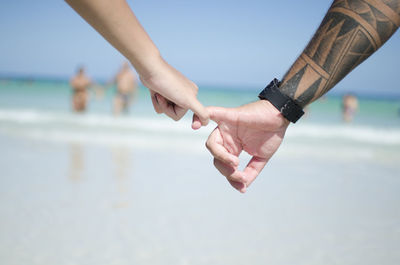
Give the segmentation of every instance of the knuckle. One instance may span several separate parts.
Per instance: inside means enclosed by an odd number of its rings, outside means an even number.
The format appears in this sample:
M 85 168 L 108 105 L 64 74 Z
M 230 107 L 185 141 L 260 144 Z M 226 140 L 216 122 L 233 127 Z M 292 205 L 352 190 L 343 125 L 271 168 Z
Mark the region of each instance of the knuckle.
M 192 84 L 195 91 L 196 93 L 198 90 L 198 88 L 197 84 L 192 81 L 191 80 L 191 84 Z
M 208 139 L 205 144 L 206 148 L 210 151 L 211 151 L 211 144 Z
M 168 116 L 175 121 L 179 121 L 180 118 L 178 116 L 171 114 L 168 115 Z

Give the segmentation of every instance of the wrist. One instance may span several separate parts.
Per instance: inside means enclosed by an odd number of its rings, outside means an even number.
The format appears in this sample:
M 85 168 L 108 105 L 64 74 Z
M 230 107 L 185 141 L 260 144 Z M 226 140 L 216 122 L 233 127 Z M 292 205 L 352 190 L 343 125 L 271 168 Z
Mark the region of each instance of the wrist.
M 278 127 L 282 127 L 286 128 L 290 125 L 290 121 L 284 117 L 280 111 L 273 105 L 267 100 L 260 100 L 256 103 L 259 104 L 263 113 L 262 116 L 267 117 L 269 117 L 269 119 L 273 119 L 273 123 Z
M 163 86 L 162 84 L 169 75 L 170 77 L 170 72 L 168 63 L 160 56 L 156 60 L 155 58 L 152 62 L 152 66 L 141 73 L 138 73 L 140 79 L 144 86 L 152 90 L 157 87 Z
M 238 108 L 239 117 L 237 122 L 245 124 L 250 128 L 254 128 L 259 130 L 276 131 L 283 131 L 287 128 L 290 123 L 269 101 L 263 100 L 252 102 L 244 105 Z
M 137 72 L 141 79 L 146 79 L 144 80 L 150 79 L 156 75 L 162 69 L 166 62 L 164 60 L 158 50 L 158 49 L 155 50 L 148 53 L 146 54 L 148 55 L 141 57 L 144 59 L 140 60 L 134 59 L 130 59 L 131 64 L 132 64 Z

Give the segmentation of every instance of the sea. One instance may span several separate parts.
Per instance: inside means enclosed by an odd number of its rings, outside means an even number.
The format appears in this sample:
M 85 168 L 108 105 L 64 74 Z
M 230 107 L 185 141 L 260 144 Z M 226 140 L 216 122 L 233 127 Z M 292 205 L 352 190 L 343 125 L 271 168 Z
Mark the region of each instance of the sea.
M 216 125 L 212 122 L 198 131 L 191 130 L 191 112 L 176 122 L 154 112 L 147 88 L 141 87 L 128 113 L 117 117 L 111 113 L 115 87 L 109 87 L 102 92 L 100 84 L 91 91 L 87 111 L 81 115 L 71 111 L 71 89 L 67 81 L 2 79 L 0 86 L 0 264 L 196 264 L 322 264 L 400 264 L 400 97 L 357 94 L 359 107 L 352 122 L 344 123 L 341 111 L 342 94 L 329 94 L 309 106 L 304 117 L 298 123 L 290 125 L 280 148 L 245 194 L 236 192 L 213 166 L 212 158 L 203 144 Z M 227 86 L 200 86 L 198 98 L 206 106 L 236 107 L 257 100 L 258 91 L 254 89 L 237 89 Z M 243 154 L 240 165 L 245 165 L 250 156 Z

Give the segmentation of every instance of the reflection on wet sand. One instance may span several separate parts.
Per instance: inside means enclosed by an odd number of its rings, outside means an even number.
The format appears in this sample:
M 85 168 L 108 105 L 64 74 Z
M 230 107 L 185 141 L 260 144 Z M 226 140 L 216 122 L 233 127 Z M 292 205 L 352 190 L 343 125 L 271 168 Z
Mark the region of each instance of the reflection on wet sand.
M 82 180 L 85 166 L 84 160 L 83 149 L 82 145 L 79 143 L 71 143 L 70 146 L 70 162 L 69 173 L 68 175 L 70 180 L 74 182 L 78 182 L 78 181 Z
M 131 169 L 130 151 L 129 148 L 121 146 L 115 146 L 110 149 L 111 152 L 114 171 L 114 176 L 116 183 L 116 188 L 118 192 L 118 202 L 113 206 L 116 208 L 123 208 L 129 206 L 129 201 L 128 197 L 130 184 L 129 181 L 129 177 Z
M 130 169 L 130 162 L 129 160 L 130 152 L 129 148 L 120 146 L 113 146 L 115 147 L 111 147 L 112 160 L 114 165 L 114 172 L 117 182 L 122 181 L 128 177 Z
M 107 178 L 113 178 L 115 184 L 113 189 L 114 191 L 116 201 L 112 202 L 114 208 L 123 208 L 129 206 L 130 179 L 132 159 L 131 158 L 131 153 L 129 148 L 120 146 L 112 146 L 109 150 L 111 157 L 107 162 L 110 166 L 102 165 L 106 168 L 110 168 L 112 170 L 108 174 Z M 85 177 L 85 172 L 89 172 L 94 169 L 90 167 L 91 163 L 87 164 L 85 161 L 85 152 L 84 145 L 80 143 L 75 142 L 70 144 L 69 149 L 69 171 L 68 178 L 73 183 L 80 183 Z M 95 177 L 90 181 L 98 181 Z M 86 155 L 90 156 L 91 152 Z M 96 165 L 97 167 L 101 165 Z

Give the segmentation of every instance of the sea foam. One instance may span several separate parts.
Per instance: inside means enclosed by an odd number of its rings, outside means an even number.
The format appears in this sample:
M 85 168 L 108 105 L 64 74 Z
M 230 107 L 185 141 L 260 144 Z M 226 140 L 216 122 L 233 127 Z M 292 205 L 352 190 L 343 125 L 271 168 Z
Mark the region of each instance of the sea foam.
M 172 141 L 173 139 L 181 141 L 195 141 L 196 139 L 204 141 L 214 127 L 210 125 L 197 131 L 191 130 L 190 119 L 184 119 L 179 122 L 175 122 L 163 116 L 139 116 L 115 117 L 104 114 L 76 114 L 61 112 L 50 112 L 34 110 L 11 110 L 0 109 L 0 131 L 37 138 L 49 139 L 53 138 L 62 141 L 79 140 L 93 142 L 138 142 L 138 137 L 152 138 L 150 142 L 157 138 L 161 141 Z M 378 145 L 400 145 L 400 128 L 396 127 L 386 128 L 381 128 L 363 125 L 343 124 L 324 124 L 304 123 L 290 126 L 286 134 L 286 139 L 341 140 Z

